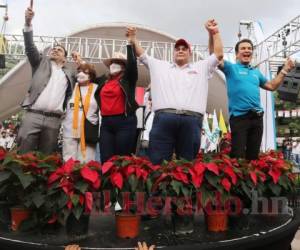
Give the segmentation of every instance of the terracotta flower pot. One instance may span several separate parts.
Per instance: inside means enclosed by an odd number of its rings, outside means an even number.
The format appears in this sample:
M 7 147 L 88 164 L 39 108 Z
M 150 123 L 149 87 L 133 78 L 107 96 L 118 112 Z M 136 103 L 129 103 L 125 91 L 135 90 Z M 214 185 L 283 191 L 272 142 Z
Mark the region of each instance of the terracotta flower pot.
M 207 230 L 211 232 L 222 232 L 227 230 L 228 228 L 228 213 L 225 211 L 212 211 L 204 216 L 206 216 L 206 218 Z
M 12 208 L 11 209 L 11 227 L 13 231 L 17 231 L 21 223 L 28 218 L 29 218 L 31 210 L 27 208 L 18 207 L 14 207 Z
M 116 214 L 115 219 L 116 217 L 116 233 L 118 237 L 123 238 L 134 238 L 138 236 L 139 235 L 140 217 L 139 215 L 125 214 Z

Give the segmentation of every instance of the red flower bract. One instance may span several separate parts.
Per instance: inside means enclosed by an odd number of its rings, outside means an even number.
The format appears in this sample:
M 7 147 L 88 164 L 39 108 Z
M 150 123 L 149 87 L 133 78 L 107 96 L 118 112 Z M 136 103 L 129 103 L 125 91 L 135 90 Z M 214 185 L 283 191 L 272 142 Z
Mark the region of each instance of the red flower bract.
M 120 189 L 122 189 L 123 185 L 123 178 L 121 174 L 117 172 L 113 172 L 115 173 L 112 173 L 111 178 L 111 183 L 115 186 L 116 186 Z
M 219 175 L 219 171 L 218 166 L 214 163 L 207 163 L 206 166 L 206 168 L 217 175 Z

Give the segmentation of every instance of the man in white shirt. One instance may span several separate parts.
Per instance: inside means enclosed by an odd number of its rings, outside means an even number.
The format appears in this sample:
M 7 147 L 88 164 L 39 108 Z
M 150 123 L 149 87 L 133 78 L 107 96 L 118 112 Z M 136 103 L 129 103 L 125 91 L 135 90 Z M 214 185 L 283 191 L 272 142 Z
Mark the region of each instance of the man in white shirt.
M 17 142 L 20 153 L 36 150 L 49 154 L 55 151 L 57 147 L 57 139 L 61 122 L 61 117 L 66 106 L 67 99 L 71 96 L 75 80 L 75 76 L 73 72 L 64 67 L 66 60 L 67 52 L 61 45 L 57 45 L 52 48 L 48 57 L 39 53 L 33 41 L 32 21 L 34 14 L 32 9 L 28 8 L 25 13 L 25 26 L 23 31 L 26 54 L 30 63 L 32 70 L 32 81 L 29 89 L 22 106 L 26 111 L 18 135 Z
M 136 29 L 128 26 L 127 35 L 135 46 L 136 54 L 140 57 L 140 61 L 149 69 L 151 80 L 151 91 L 153 110 L 155 113 L 152 129 L 150 133 L 149 155 L 151 160 L 154 164 L 158 164 L 165 160 L 170 160 L 175 151 L 177 158 L 183 158 L 189 160 L 193 160 L 196 156 L 199 150 L 200 144 L 200 134 L 203 115 L 206 109 L 208 90 L 208 80 L 219 63 L 223 58 L 223 47 L 218 29 L 217 23 L 213 20 L 208 20 L 205 26 L 207 30 L 212 36 L 214 40 L 214 53 L 204 60 L 201 60 L 193 64 L 189 63 L 189 59 L 192 53 L 189 43 L 183 39 L 176 40 L 174 51 L 174 64 L 169 62 L 156 59 L 146 54 L 136 39 Z

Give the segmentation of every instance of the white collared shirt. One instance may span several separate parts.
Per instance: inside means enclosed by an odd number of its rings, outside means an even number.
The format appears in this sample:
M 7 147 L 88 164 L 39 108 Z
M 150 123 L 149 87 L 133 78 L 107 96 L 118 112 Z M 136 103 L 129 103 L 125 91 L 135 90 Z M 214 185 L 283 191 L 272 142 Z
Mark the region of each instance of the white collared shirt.
M 66 91 L 68 85 L 66 76 L 62 69 L 62 66 L 58 65 L 54 62 L 51 62 L 52 71 L 51 74 L 49 81 L 47 85 L 41 93 L 34 104 L 33 104 L 31 108 L 33 109 L 45 111 L 49 112 L 62 113 L 63 111 L 63 104 L 65 99 Z
M 152 106 L 154 111 L 161 109 L 169 108 L 181 110 L 188 110 L 204 114 L 206 110 L 208 91 L 208 81 L 219 62 L 214 53 L 205 59 L 192 64 L 188 64 L 182 67 L 180 67 L 173 63 L 156 59 L 144 53 L 140 58 L 140 61 L 150 70 L 151 84 Z

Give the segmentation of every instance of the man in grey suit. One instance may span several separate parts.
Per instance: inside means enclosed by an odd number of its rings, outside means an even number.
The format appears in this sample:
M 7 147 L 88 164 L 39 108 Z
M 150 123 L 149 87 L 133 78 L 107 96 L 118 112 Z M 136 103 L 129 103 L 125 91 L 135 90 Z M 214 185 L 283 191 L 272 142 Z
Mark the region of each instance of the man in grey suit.
M 57 147 L 57 139 L 61 123 L 62 115 L 68 99 L 72 93 L 75 81 L 75 74 L 64 66 L 65 65 L 67 53 L 64 47 L 57 45 L 52 48 L 48 57 L 39 53 L 33 41 L 33 32 L 31 23 L 34 16 L 33 10 L 29 7 L 25 13 L 25 26 L 23 31 L 26 54 L 32 69 L 32 81 L 29 89 L 22 106 L 26 111 L 18 135 L 17 141 L 20 153 L 25 153 L 30 151 L 37 150 L 47 154 L 54 152 Z

